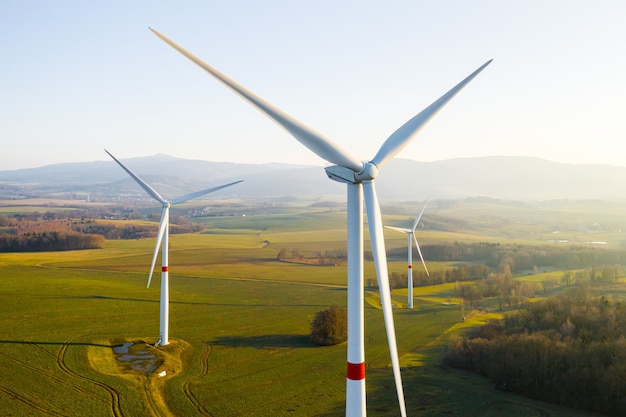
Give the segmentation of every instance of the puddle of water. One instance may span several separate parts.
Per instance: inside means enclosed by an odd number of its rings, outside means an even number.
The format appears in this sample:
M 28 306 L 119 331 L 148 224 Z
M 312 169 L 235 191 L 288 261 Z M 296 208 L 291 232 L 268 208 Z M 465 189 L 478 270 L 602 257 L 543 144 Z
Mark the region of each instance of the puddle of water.
M 126 366 L 133 370 L 141 372 L 145 375 L 153 372 L 157 369 L 158 363 L 157 355 L 147 350 L 145 344 L 138 344 L 131 342 L 129 342 L 113 348 L 117 360 L 124 363 Z

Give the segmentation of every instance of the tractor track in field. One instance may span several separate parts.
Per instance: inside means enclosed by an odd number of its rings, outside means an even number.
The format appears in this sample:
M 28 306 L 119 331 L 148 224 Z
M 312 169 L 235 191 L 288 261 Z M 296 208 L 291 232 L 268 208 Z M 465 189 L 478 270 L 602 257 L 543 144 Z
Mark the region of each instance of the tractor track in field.
M 519 405 L 519 403 L 513 401 L 503 400 L 498 401 L 489 401 L 483 406 L 478 409 L 473 415 L 479 417 L 485 412 L 492 407 L 496 406 L 499 404 L 506 404 Z M 549 413 L 542 409 L 543 408 L 532 406 L 527 404 L 524 406 L 535 411 L 536 411 L 538 416 L 543 417 L 549 417 Z
M 49 379 L 55 383 L 61 384 L 67 386 L 73 390 L 79 393 L 88 395 L 93 396 L 93 393 L 87 390 L 77 386 L 54 375 L 20 360 L 0 352 L 0 358 L 3 358 L 23 368 L 36 373 L 44 377 Z
M 155 389 L 154 391 L 149 383 L 148 385 L 144 385 L 145 394 L 148 404 L 146 404 L 147 408 L 149 409 L 153 416 L 160 417 L 171 417 L 172 415 L 167 409 L 163 411 L 163 407 L 156 398 L 155 393 L 154 395 Z
M 492 401 L 488 401 L 482 406 L 478 409 L 476 411 L 474 414 L 474 416 L 478 417 L 487 410 L 494 405 L 494 402 Z
M 108 385 L 97 380 L 83 376 L 70 369 L 65 362 L 65 355 L 68 348 L 76 338 L 70 338 L 60 348 L 56 356 L 56 362 L 59 368 L 70 377 L 89 383 L 103 389 L 108 392 L 111 398 L 111 405 L 110 409 L 111 413 L 114 417 L 123 417 L 120 402 L 120 395 L 115 389 Z
M 207 376 L 209 367 L 208 366 L 208 361 L 209 357 L 212 352 L 212 347 L 210 344 L 206 344 L 205 350 L 200 357 L 201 369 L 200 373 L 194 377 L 190 378 L 183 384 L 182 389 L 184 394 L 202 416 L 213 417 L 213 415 L 208 411 L 204 405 L 202 405 L 193 392 L 191 388 L 192 383 L 206 376 Z
M 52 416 L 63 417 L 68 417 L 64 414 L 61 414 L 51 410 L 43 406 L 38 403 L 23 396 L 5 387 L 0 386 L 0 392 L 4 393 L 12 399 L 20 402 L 36 410 L 43 415 L 43 414 Z

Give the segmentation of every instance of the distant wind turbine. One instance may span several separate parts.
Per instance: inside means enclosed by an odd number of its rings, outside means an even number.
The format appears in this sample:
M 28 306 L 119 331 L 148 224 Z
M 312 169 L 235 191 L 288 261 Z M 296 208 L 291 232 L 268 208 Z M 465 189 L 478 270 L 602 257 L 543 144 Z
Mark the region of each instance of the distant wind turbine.
M 165 345 L 169 344 L 169 288 L 168 263 L 169 211 L 171 206 L 182 203 L 189 200 L 224 188 L 242 182 L 241 180 L 223 185 L 184 195 L 171 201 L 165 199 L 147 183 L 124 165 L 110 153 L 105 148 L 105 152 L 133 178 L 150 196 L 162 204 L 163 208 L 162 214 L 157 234 L 157 238 L 147 286 L 149 287 L 153 273 L 158 254 L 159 247 L 162 247 L 161 287 L 160 302 L 160 338 L 156 345 Z
M 428 202 L 427 200 L 422 210 L 415 220 L 411 229 L 388 226 L 385 227 L 408 235 L 408 270 L 407 277 L 408 299 L 407 307 L 413 310 L 413 287 L 412 264 L 412 241 L 414 241 L 419 255 L 425 270 L 429 277 L 429 274 L 417 240 L 415 234 L 415 230 L 426 208 Z
M 371 161 L 362 162 L 330 140 L 284 112 L 214 68 L 155 30 L 149 29 L 158 37 L 192 61 L 283 128 L 303 145 L 323 159 L 335 165 L 325 168 L 327 176 L 333 180 L 347 184 L 348 274 L 348 330 L 346 400 L 346 416 L 366 416 L 364 344 L 363 232 L 363 197 L 365 201 L 371 243 L 377 276 L 390 354 L 401 415 L 405 417 L 406 413 L 393 319 L 381 213 L 374 183 L 380 168 L 402 150 L 435 114 L 469 82 L 492 61 L 487 62 L 436 101 L 395 131 L 384 143 Z

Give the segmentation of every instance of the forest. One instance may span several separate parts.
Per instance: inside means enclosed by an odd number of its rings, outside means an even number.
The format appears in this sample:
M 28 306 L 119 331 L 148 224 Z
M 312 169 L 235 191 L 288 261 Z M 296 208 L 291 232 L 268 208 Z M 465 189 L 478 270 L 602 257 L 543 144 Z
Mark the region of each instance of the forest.
M 566 245 L 534 245 L 504 244 L 485 242 L 473 243 L 456 242 L 443 244 L 425 245 L 421 248 L 424 258 L 430 261 L 449 261 L 480 262 L 491 268 L 498 268 L 507 263 L 513 273 L 529 271 L 542 266 L 552 266 L 558 269 L 576 269 L 603 265 L 626 264 L 626 250 L 612 249 L 590 246 Z M 390 256 L 405 256 L 407 250 L 403 248 L 397 248 L 388 252 Z
M 86 249 L 101 249 L 106 239 L 102 236 L 94 234 L 88 234 L 73 232 L 62 232 L 53 231 L 49 232 L 34 233 L 28 232 L 18 236 L 4 235 L 0 236 L 0 252 L 29 252 L 52 251 L 81 250 Z
M 533 296 L 540 290 L 548 291 L 559 284 L 569 286 L 572 282 L 585 280 L 592 283 L 614 282 L 625 273 L 623 267 L 626 262 L 626 250 L 579 246 L 499 244 L 486 242 L 474 243 L 457 242 L 448 244 L 424 245 L 421 249 L 425 259 L 431 261 L 463 262 L 451 269 L 426 272 L 417 268 L 413 272 L 413 286 L 435 285 L 450 282 L 457 282 L 456 295 L 467 299 L 472 306 L 482 298 L 497 296 L 501 304 L 517 304 L 525 297 Z M 551 270 L 566 270 L 548 276 L 540 283 L 513 280 L 513 275 L 517 276 Z M 391 288 L 402 288 L 407 286 L 407 273 L 391 272 L 390 277 Z M 395 248 L 388 250 L 388 257 L 405 258 L 406 248 Z M 468 281 L 473 281 L 473 285 L 462 285 Z M 369 286 L 375 286 L 375 280 L 371 280 Z
M 609 415 L 626 415 L 626 307 L 621 300 L 589 295 L 589 281 L 581 280 L 570 288 L 566 295 L 528 304 L 517 312 L 507 315 L 504 321 L 491 323 L 469 334 L 453 336 L 445 357 L 445 365 L 463 369 L 482 375 L 492 380 L 498 389 L 509 391 L 545 401 Z
M 138 211 L 121 207 L 103 207 L 98 210 L 74 210 L 66 212 L 49 212 L 41 213 L 37 212 L 8 216 L 0 216 L 0 252 L 29 252 L 98 249 L 103 247 L 105 240 L 154 238 L 158 229 L 150 223 L 146 224 L 139 221 L 127 221 L 144 219 L 146 217 Z M 171 215 L 170 220 L 170 233 L 187 233 L 200 231 L 202 227 L 182 216 Z
M 490 280 L 495 281 L 510 280 L 513 274 L 537 273 L 544 270 L 578 270 L 575 272 L 568 272 L 563 276 L 549 278 L 543 284 L 547 287 L 552 287 L 558 283 L 568 284 L 575 278 L 583 278 L 593 281 L 613 281 L 624 274 L 622 265 L 626 265 L 626 250 L 613 249 L 585 246 L 535 245 L 503 244 L 486 242 L 472 243 L 455 242 L 448 243 L 424 245 L 421 249 L 425 260 L 429 262 L 460 262 L 457 267 L 427 272 L 416 267 L 413 271 L 413 286 L 424 286 L 455 282 Z M 303 251 L 296 247 L 291 249 L 283 248 L 277 253 L 277 260 L 319 265 L 342 264 L 346 261 L 346 250 L 329 250 L 312 254 Z M 390 277 L 391 288 L 402 288 L 407 286 L 407 273 L 391 272 Z M 406 248 L 391 248 L 387 250 L 388 259 L 404 259 L 406 255 Z M 486 296 L 494 296 L 493 283 L 486 283 L 493 289 L 484 291 Z M 367 285 L 372 288 L 376 286 L 376 280 L 372 279 Z M 365 252 L 366 259 L 373 260 L 371 252 Z

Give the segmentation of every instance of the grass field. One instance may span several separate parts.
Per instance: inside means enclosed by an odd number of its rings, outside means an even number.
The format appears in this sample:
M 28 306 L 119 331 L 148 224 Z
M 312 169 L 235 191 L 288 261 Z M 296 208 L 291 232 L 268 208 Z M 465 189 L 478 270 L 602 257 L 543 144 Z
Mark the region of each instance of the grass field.
M 109 241 L 103 250 L 47 253 L 0 254 L 1 277 L 0 310 L 0 415 L 113 416 L 344 416 L 346 346 L 315 347 L 308 340 L 309 327 L 315 313 L 333 304 L 346 305 L 345 266 L 318 266 L 280 262 L 275 257 L 282 247 L 296 247 L 311 253 L 345 246 L 342 213 L 328 212 L 301 213 L 212 219 L 203 234 L 171 236 L 170 265 L 170 346 L 154 348 L 159 331 L 159 277 L 155 275 L 151 289 L 145 288 L 154 240 Z M 440 364 L 449 336 L 500 316 L 483 312 L 462 323 L 451 284 L 415 289 L 415 310 L 394 310 L 408 414 L 414 416 L 585 416 L 580 413 L 496 391 L 490 382 L 466 373 L 443 368 Z M 368 409 L 371 416 L 394 416 L 399 415 L 382 317 L 376 292 L 366 291 L 366 346 Z M 148 374 L 130 369 L 116 357 L 114 349 L 130 341 L 156 357 L 157 370 Z M 490 240 L 487 235 L 473 229 L 464 233 L 429 233 L 428 239 Z M 393 291 L 394 304 L 406 305 L 406 289 Z M 405 246 L 405 237 L 389 235 L 388 246 Z M 405 262 L 390 262 L 390 271 L 404 272 Z M 367 262 L 365 275 L 375 277 L 372 263 Z M 445 268 L 445 264 L 429 264 L 429 268 Z

